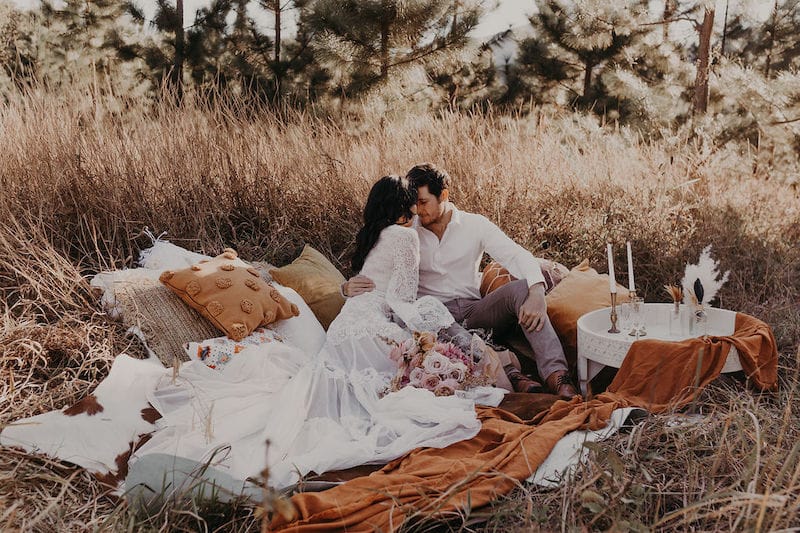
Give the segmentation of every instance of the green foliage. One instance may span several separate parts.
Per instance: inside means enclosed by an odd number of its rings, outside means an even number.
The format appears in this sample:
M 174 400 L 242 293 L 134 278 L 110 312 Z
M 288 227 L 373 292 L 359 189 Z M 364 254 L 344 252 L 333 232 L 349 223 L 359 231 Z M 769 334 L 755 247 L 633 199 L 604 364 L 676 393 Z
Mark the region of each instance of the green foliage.
M 520 42 L 520 55 L 517 75 L 523 77 L 534 77 L 541 81 L 539 88 L 546 92 L 551 92 L 553 100 L 584 108 L 596 107 L 600 103 L 603 110 L 607 107 L 600 101 L 610 96 L 602 81 L 602 75 L 605 70 L 613 68 L 621 58 L 623 52 L 647 31 L 641 28 L 647 14 L 647 3 L 642 1 L 621 4 L 595 0 L 575 3 L 564 0 L 538 0 L 538 12 L 529 19 L 535 31 L 534 36 Z
M 767 78 L 775 76 L 778 72 L 796 70 L 800 67 L 800 34 L 797 29 L 800 25 L 800 0 L 780 0 L 774 2 L 768 18 L 764 21 L 756 21 L 746 13 L 736 13 L 727 25 L 726 44 L 723 54 L 730 58 L 737 58 L 747 65 L 759 71 Z
M 0 5 L 0 38 L 0 94 L 12 88 L 23 89 L 31 85 L 36 78 L 37 68 L 37 49 L 35 41 L 35 30 L 39 20 L 38 13 L 34 12 L 25 13 L 15 9 L 8 5 Z
M 303 24 L 315 34 L 313 46 L 321 62 L 330 73 L 336 91 L 348 96 L 360 95 L 380 85 L 398 84 L 409 80 L 404 76 L 418 66 L 432 68 L 443 67 L 466 43 L 467 34 L 478 22 L 479 8 L 471 2 L 460 0 L 310 0 L 303 12 Z M 415 88 L 426 85 L 427 81 L 424 77 L 414 83 Z
M 124 6 L 111 0 L 68 0 L 57 6 L 43 0 L 38 9 L 22 12 L 8 6 L 0 6 L 0 28 L 3 36 L 0 42 L 0 64 L 9 81 L 18 88 L 37 82 L 53 86 L 88 80 L 97 83 L 105 78 L 115 80 L 113 85 L 103 83 L 104 88 L 129 93 L 137 91 L 137 82 L 128 68 L 118 60 L 115 44 L 124 39 L 135 39 L 132 28 L 122 16 L 125 12 Z M 0 81 L 0 92 L 11 86 Z
M 194 21 L 184 29 L 178 7 L 184 0 L 159 0 L 151 21 L 136 4 L 107 0 L 71 0 L 57 4 L 45 2 L 28 13 L 5 5 L 0 10 L 0 89 L 4 99 L 38 82 L 54 88 L 78 81 L 92 84 L 96 91 L 132 96 L 148 90 L 157 99 L 165 86 L 226 105 L 236 101 L 237 113 L 251 114 L 266 104 L 282 110 L 292 106 L 344 119 L 366 101 L 384 113 L 497 107 L 507 112 L 522 112 L 526 104 L 591 113 L 602 124 L 624 124 L 651 138 L 676 138 L 752 152 L 754 173 L 796 183 L 800 172 L 800 100 L 795 71 L 800 64 L 800 0 L 777 0 L 758 18 L 746 11 L 748 4 L 729 4 L 730 12 L 718 13 L 712 39 L 707 116 L 692 116 L 692 94 L 696 77 L 697 31 L 704 4 L 697 0 L 616 3 L 597 0 L 540 0 L 527 28 L 515 28 L 481 42 L 468 34 L 478 23 L 484 1 L 471 0 L 210 0 L 189 17 Z M 272 27 L 265 28 L 252 17 L 256 11 L 275 17 Z M 282 32 L 291 18 L 297 23 L 296 33 Z

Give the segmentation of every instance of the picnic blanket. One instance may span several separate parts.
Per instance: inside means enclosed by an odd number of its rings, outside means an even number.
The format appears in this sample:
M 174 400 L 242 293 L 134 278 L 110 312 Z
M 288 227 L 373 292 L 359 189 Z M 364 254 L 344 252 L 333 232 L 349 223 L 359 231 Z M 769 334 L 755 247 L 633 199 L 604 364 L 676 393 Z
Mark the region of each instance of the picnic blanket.
M 648 340 L 635 342 L 608 391 L 585 402 L 577 398 L 552 404 L 552 395 L 513 395 L 504 405 L 515 412 L 496 408 L 479 408 L 478 415 L 483 426 L 477 436 L 442 449 L 419 448 L 368 475 L 357 478 L 323 492 L 297 494 L 292 499 L 298 510 L 298 518 L 290 523 L 277 516 L 272 523 L 275 528 L 300 531 L 397 529 L 403 521 L 417 513 L 435 517 L 465 505 L 480 507 L 513 489 L 521 480 L 551 477 L 576 457 L 569 449 L 580 451 L 583 441 L 591 439 L 590 433 L 621 424 L 620 411 L 636 406 L 659 412 L 691 402 L 702 388 L 719 374 L 732 344 L 736 347 L 749 381 L 758 389 L 773 390 L 777 382 L 777 353 L 775 340 L 768 325 L 750 316 L 738 315 L 733 336 L 689 340 L 677 343 Z M 8 424 L 0 433 L 0 445 L 17 447 L 62 459 L 85 467 L 113 490 L 119 490 L 128 470 L 128 459 L 154 429 L 158 413 L 147 404 L 147 393 L 157 380 L 165 379 L 165 370 L 157 359 L 138 361 L 122 354 L 116 358 L 108 377 L 90 394 L 75 405 Z M 245 480 L 227 480 L 231 493 L 247 491 Z M 568 444 L 566 453 L 550 453 L 564 444 Z M 194 465 L 181 463 L 179 467 L 191 473 Z M 551 464 L 557 454 L 561 459 L 554 468 Z
M 774 390 L 777 386 L 777 347 L 772 331 L 764 322 L 744 314 L 737 314 L 735 332 L 732 336 L 691 339 L 680 342 L 645 340 L 635 342 L 607 391 L 587 401 L 559 401 L 528 424 L 515 415 L 498 408 L 479 408 L 482 430 L 475 437 L 441 449 L 417 449 L 368 476 L 355 479 L 321 493 L 302 493 L 291 497 L 298 514 L 291 522 L 278 515 L 272 521 L 272 529 L 289 531 L 395 531 L 410 517 L 442 518 L 464 506 L 478 508 L 511 491 L 518 483 L 531 477 L 560 439 L 570 432 L 582 429 L 598 429 L 606 426 L 613 411 L 621 407 L 642 406 L 655 413 L 680 407 L 694 400 L 705 385 L 719 375 L 732 345 L 736 347 L 748 380 L 758 390 Z

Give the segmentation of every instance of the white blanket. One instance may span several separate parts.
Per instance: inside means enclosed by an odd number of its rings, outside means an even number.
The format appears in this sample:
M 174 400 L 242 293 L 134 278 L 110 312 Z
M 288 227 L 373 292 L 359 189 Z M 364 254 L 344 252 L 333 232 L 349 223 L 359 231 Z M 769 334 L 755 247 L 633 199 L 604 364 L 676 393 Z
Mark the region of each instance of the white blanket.
M 270 465 L 272 486 L 288 488 L 304 474 L 346 468 L 367 462 L 384 463 L 420 446 L 443 447 L 476 434 L 480 426 L 473 409 L 476 402 L 495 406 L 503 396 L 499 389 L 473 390 L 471 397 L 435 397 L 428 391 L 409 387 L 381 398 L 355 381 L 343 379 L 339 372 L 313 363 L 321 339 L 318 331 L 296 322 L 282 332 L 289 342 L 298 342 L 304 350 L 276 342 L 246 349 L 220 371 L 212 370 L 197 360 L 182 366 L 176 379 L 171 369 L 164 369 L 157 359 L 135 360 L 123 354 L 117 357 L 107 378 L 86 398 L 74 406 L 14 422 L 0 432 L 0 445 L 18 447 L 83 466 L 120 493 L 127 487 L 122 481 L 132 466 L 127 488 L 149 486 L 146 497 L 159 494 L 162 490 L 183 490 L 198 479 L 211 480 L 228 494 L 242 493 L 257 498 L 260 493 L 248 479 L 259 477 L 265 465 Z M 575 432 L 563 438 L 530 481 L 541 484 L 558 483 L 569 467 L 586 457 L 584 442 L 604 438 L 616 431 L 628 412 L 616 412 L 606 430 L 595 432 Z M 343 398 L 341 387 L 370 414 L 359 418 L 304 423 L 309 396 L 324 392 L 332 398 Z M 156 276 L 163 268 L 180 268 L 204 257 L 160 241 L 143 256 L 145 274 Z M 106 289 L 122 275 L 134 278 L 142 273 L 127 271 L 95 278 L 95 285 Z

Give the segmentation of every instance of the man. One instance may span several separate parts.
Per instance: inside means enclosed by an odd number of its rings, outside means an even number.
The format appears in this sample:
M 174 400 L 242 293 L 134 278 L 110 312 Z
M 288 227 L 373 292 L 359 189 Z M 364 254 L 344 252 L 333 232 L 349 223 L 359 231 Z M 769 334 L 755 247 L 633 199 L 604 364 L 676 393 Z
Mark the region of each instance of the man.
M 449 200 L 450 176 L 429 163 L 413 167 L 406 175 L 418 192 L 417 211 L 413 226 L 418 232 L 420 243 L 419 296 L 431 295 L 443 302 L 455 319 L 469 328 L 490 329 L 501 335 L 510 332 L 519 324 L 532 351 L 538 371 L 550 391 L 564 398 L 570 398 L 578 393 L 569 380 L 566 359 L 558 337 L 548 318 L 544 290 L 544 279 L 538 261 L 525 249 L 513 241 L 494 224 L 481 215 L 459 211 Z M 479 268 L 484 252 L 508 269 L 517 279 L 481 298 Z M 343 285 L 343 295 L 352 296 L 371 290 L 374 286 L 368 278 L 356 275 Z

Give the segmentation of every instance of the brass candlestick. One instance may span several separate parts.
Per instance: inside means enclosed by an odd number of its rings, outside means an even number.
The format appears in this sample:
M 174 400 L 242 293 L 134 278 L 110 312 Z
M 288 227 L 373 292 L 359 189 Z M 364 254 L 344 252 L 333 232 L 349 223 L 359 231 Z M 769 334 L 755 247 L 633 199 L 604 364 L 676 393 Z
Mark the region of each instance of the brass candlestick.
M 608 331 L 610 333 L 619 333 L 619 330 L 617 328 L 617 312 L 616 310 L 617 294 L 613 292 L 611 294 L 611 303 L 612 303 L 610 315 L 611 327 Z

